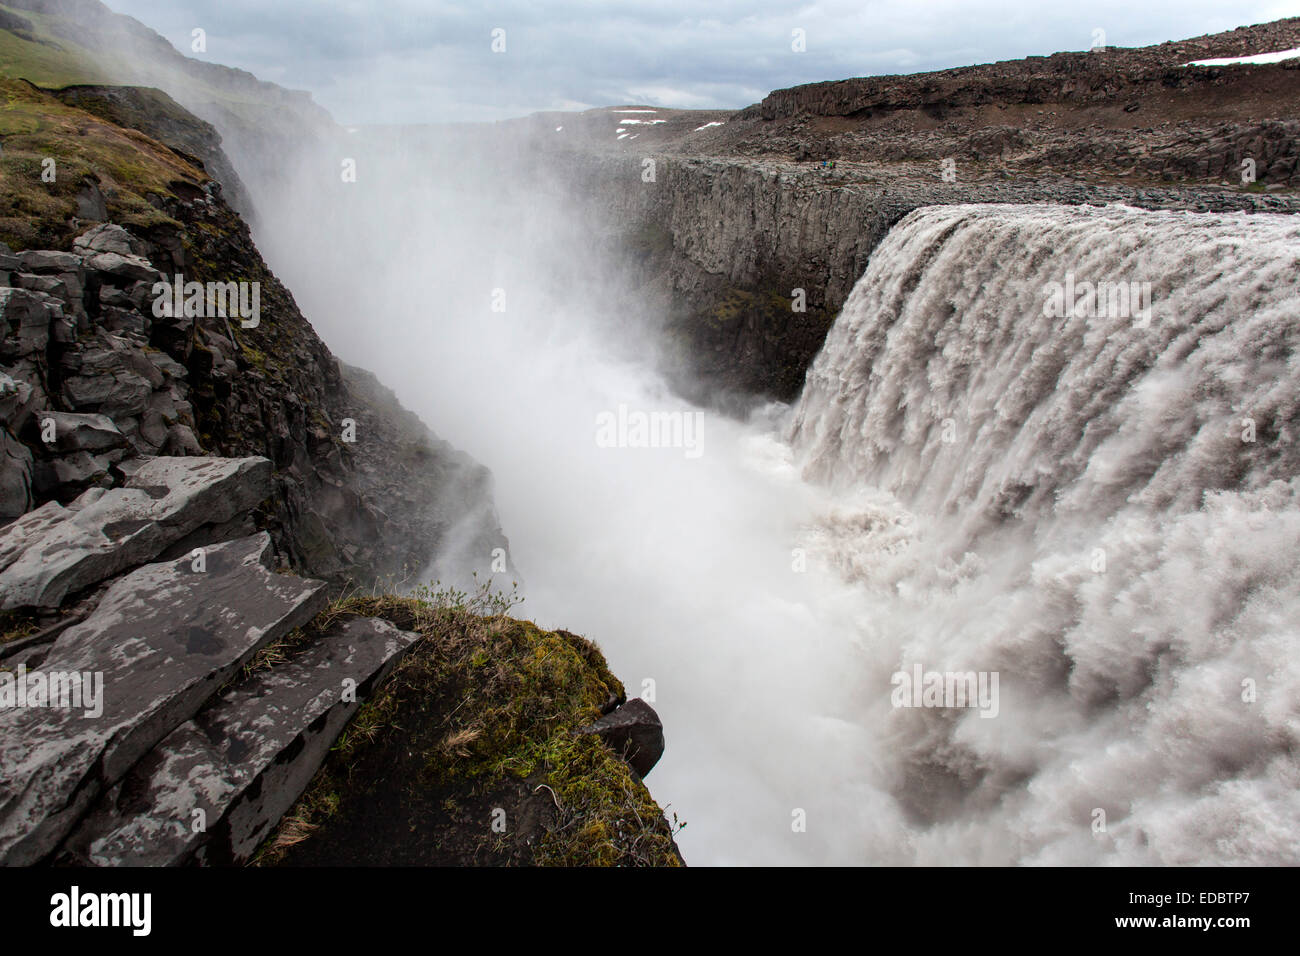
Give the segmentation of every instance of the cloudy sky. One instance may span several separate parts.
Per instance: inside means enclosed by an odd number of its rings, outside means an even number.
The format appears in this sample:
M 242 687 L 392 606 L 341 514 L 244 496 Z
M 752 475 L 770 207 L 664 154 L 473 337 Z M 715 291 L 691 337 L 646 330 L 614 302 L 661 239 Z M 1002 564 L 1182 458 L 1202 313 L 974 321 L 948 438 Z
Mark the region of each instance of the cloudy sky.
M 1300 13 L 1300 0 L 1081 0 L 1061 5 L 1009 0 L 827 0 L 800 3 L 769 0 L 498 0 L 107 0 L 109 7 L 142 20 L 188 54 L 196 26 L 207 31 L 207 52 L 199 57 L 243 68 L 282 85 L 306 89 L 342 123 L 501 119 L 545 109 L 575 109 L 633 103 L 686 108 L 737 108 L 755 102 L 773 88 L 847 76 L 911 72 L 1089 47 L 1098 28 L 1109 45 L 1135 46 L 1215 32 Z M 504 30 L 505 52 L 493 53 L 493 30 Z M 806 51 L 792 50 L 794 30 L 804 31 Z

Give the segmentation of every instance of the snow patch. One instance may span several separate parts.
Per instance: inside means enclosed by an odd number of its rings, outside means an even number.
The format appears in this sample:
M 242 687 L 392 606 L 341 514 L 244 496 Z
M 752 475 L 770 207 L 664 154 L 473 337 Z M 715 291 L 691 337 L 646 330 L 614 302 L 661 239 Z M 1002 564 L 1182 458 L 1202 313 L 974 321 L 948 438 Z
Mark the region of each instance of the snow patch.
M 1300 57 L 1300 47 L 1287 50 L 1241 57 L 1211 59 L 1188 62 L 1185 66 L 1220 66 L 1238 64 L 1267 64 L 1276 63 L 1295 58 Z

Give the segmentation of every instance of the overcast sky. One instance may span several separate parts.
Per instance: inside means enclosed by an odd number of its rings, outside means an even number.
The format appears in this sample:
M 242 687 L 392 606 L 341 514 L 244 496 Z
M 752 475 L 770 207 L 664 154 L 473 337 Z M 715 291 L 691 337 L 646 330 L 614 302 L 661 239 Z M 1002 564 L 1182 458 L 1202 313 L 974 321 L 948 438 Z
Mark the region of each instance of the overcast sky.
M 143 21 L 187 54 L 241 68 L 285 86 L 306 89 L 342 123 L 501 119 L 545 109 L 576 109 L 632 103 L 685 108 L 738 108 L 757 101 L 773 89 L 814 81 L 872 74 L 905 73 L 1089 47 L 1099 27 L 1109 45 L 1140 46 L 1300 14 L 1300 0 L 1047 0 L 816 0 L 804 4 L 764 0 L 609 0 L 504 0 L 480 3 L 443 0 L 107 0 L 109 7 Z M 207 53 L 191 54 L 191 30 L 206 30 Z M 505 51 L 492 52 L 493 30 L 504 29 Z M 806 51 L 791 49 L 794 30 L 805 31 Z

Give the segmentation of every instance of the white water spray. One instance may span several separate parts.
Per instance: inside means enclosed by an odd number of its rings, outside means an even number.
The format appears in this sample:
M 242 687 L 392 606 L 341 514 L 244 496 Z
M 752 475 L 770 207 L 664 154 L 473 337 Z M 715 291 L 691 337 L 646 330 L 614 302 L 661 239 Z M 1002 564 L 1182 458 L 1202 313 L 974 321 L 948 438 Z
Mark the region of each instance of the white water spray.
M 876 663 L 1001 674 L 1001 713 L 996 721 L 953 710 L 896 710 L 873 731 L 889 755 L 884 783 L 908 814 L 913 857 L 929 863 L 1295 863 L 1300 860 L 1300 772 L 1295 757 L 1300 724 L 1300 488 L 1295 441 L 1300 420 L 1300 223 L 1289 217 L 1191 215 L 1090 208 L 968 206 L 919 209 L 898 225 L 875 252 L 816 361 L 789 432 L 808 473 L 846 495 L 888 493 L 910 531 L 905 545 L 881 505 L 832 516 L 818 532 L 825 556 L 872 595 L 877 612 L 863 637 L 864 652 Z M 1095 300 L 1066 319 L 1047 300 L 1069 283 L 1151 283 L 1150 317 Z
M 705 413 L 699 453 L 599 440 L 598 423 L 621 411 L 695 416 L 649 369 L 648 317 L 557 192 L 540 191 L 474 150 L 439 150 L 434 134 L 417 142 L 350 143 L 360 176 L 350 186 L 312 184 L 264 214 L 260 243 L 317 328 L 342 356 L 372 369 L 438 432 L 494 470 L 498 508 L 528 595 L 521 614 L 595 638 L 633 695 L 652 685 L 669 747 L 648 781 L 654 795 L 689 823 L 678 839 L 690 863 L 1165 862 L 1296 859 L 1295 650 L 1300 513 L 1283 445 L 1294 416 L 1291 346 L 1296 324 L 1280 289 L 1294 288 L 1296 235 L 1289 221 L 1165 217 L 1115 210 L 952 208 L 914 213 L 881 246 L 833 330 L 796 413 L 770 408 L 746 425 Z M 1152 282 L 1151 327 L 1088 318 L 1047 322 L 1040 288 L 1072 268 L 1078 281 Z M 971 710 L 893 708 L 891 676 L 920 662 L 926 670 L 998 672 L 1001 700 L 994 720 Z M 1259 423 L 1255 447 L 1231 444 L 1229 418 L 1253 414 Z M 1259 688 L 1255 704 L 1239 700 L 1247 677 Z M 1106 571 L 1090 567 L 1100 547 Z

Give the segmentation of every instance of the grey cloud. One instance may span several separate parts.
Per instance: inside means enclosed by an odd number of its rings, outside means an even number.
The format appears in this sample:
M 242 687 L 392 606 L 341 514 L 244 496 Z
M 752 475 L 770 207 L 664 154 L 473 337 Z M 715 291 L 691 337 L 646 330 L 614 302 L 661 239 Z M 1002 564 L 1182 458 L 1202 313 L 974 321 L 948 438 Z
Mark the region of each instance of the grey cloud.
M 1300 13 L 1300 0 L 1243 3 L 1227 14 L 1219 0 L 1158 0 L 1140 7 L 1125 0 L 1083 0 L 1059 11 L 1005 0 L 922 0 L 918 2 L 827 0 L 805 3 L 666 0 L 608 3 L 520 0 L 479 4 L 430 0 L 393 0 L 371 3 L 340 0 L 108 0 L 114 9 L 136 17 L 188 52 L 190 30 L 199 25 L 209 33 L 207 58 L 242 68 L 284 85 L 307 89 L 343 123 L 497 119 L 535 111 L 640 102 L 666 107 L 735 108 L 753 102 L 773 88 L 848 76 L 915 71 L 1089 47 L 1095 27 L 1105 29 L 1108 44 L 1133 46 L 1190 36 Z M 490 32 L 496 26 L 506 30 L 507 52 L 492 54 Z M 806 30 L 807 52 L 793 53 L 790 38 L 795 28 Z

